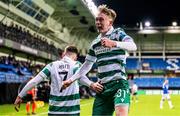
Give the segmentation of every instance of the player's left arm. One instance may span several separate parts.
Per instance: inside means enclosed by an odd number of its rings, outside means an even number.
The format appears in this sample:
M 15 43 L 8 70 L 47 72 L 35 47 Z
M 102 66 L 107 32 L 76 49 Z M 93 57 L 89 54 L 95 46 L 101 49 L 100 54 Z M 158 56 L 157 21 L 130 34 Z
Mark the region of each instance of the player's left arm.
M 50 76 L 50 69 L 51 69 L 49 65 L 47 65 L 42 71 L 37 74 L 34 78 L 30 80 L 20 92 L 17 97 L 14 103 L 16 111 L 19 111 L 20 105 L 22 102 L 22 96 L 23 98 L 26 94 L 28 90 L 30 90 L 38 84 L 44 80 L 47 79 L 48 76 Z
M 79 82 L 79 83 L 88 87 L 90 87 L 90 86 L 93 82 L 89 80 L 87 76 L 83 76 L 78 80 Z
M 124 32 L 122 30 L 119 34 L 120 39 L 119 37 L 119 39 L 122 41 L 117 41 L 106 38 L 107 37 L 102 38 L 101 43 L 102 45 L 108 47 L 113 48 L 111 47 L 116 47 L 129 51 L 136 51 L 137 49 L 137 47 L 132 38 Z
M 95 83 L 89 80 L 87 76 L 82 76 L 79 80 L 80 83 L 86 86 L 87 86 L 98 93 L 102 91 L 103 90 L 103 86 L 98 82 Z
M 38 75 L 29 81 L 18 95 L 14 103 L 16 111 L 19 111 L 20 105 L 22 102 L 22 97 L 24 97 L 26 95 L 27 91 L 31 89 L 36 85 L 42 81 L 43 81 L 43 77 L 38 74 Z
M 64 89 L 71 85 L 73 82 L 84 76 L 89 72 L 93 65 L 93 62 L 86 60 L 82 65 L 78 71 L 70 78 L 67 80 L 63 81 L 63 84 L 62 89 Z

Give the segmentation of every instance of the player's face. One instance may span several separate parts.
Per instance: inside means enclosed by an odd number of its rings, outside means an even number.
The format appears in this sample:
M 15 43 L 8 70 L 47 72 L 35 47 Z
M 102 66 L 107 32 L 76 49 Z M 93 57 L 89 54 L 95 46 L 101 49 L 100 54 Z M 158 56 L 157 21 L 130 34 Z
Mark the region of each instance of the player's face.
M 96 27 L 99 33 L 103 33 L 104 35 L 107 31 L 108 33 L 108 30 L 111 28 L 112 24 L 112 19 L 110 19 L 107 15 L 103 13 L 99 13 L 98 16 L 97 16 L 95 21 Z
M 77 61 L 77 54 L 74 54 L 73 56 L 73 60 L 76 61 Z

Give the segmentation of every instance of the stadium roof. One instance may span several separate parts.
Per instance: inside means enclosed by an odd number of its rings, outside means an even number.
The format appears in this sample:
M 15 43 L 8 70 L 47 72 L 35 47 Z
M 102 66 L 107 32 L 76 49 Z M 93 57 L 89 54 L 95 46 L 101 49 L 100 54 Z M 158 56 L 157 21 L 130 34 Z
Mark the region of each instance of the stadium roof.
M 83 3 L 81 0 L 44 0 L 44 1 L 55 9 L 55 10 L 51 17 L 57 21 L 62 24 L 63 27 L 67 27 L 71 32 L 73 34 L 84 36 L 94 36 L 92 35 L 96 34 L 96 30 L 94 26 L 94 18 L 93 16 L 88 9 Z
M 7 18 L 8 19 L 10 23 L 10 19 L 15 22 L 17 22 L 23 25 L 26 29 L 30 28 L 36 32 L 41 34 L 49 38 L 59 44 L 60 48 L 68 44 L 72 44 L 72 43 L 78 46 L 82 49 L 83 48 L 89 47 L 90 40 L 91 42 L 97 34 L 94 23 L 94 17 L 93 15 L 87 7 L 86 0 L 0 0 L 0 14 L 2 19 L 1 22 L 6 22 Z

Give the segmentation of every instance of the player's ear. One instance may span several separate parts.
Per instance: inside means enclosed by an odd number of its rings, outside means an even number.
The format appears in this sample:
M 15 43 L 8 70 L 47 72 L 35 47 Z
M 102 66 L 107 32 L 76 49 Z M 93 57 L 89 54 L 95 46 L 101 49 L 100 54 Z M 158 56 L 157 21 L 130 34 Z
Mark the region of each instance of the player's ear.
M 62 57 L 64 57 L 66 53 L 67 52 L 63 52 L 62 55 Z
M 77 61 L 77 54 L 74 54 L 74 61 Z
M 111 27 L 113 24 L 113 23 L 112 19 L 110 19 L 109 24 Z

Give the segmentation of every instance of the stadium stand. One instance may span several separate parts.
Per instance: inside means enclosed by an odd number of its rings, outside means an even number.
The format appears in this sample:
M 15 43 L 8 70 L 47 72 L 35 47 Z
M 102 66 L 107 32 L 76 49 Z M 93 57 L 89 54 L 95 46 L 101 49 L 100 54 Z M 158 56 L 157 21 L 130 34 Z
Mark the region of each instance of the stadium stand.
M 128 57 L 126 66 L 128 70 L 136 70 L 140 68 L 139 65 L 138 59 L 136 58 L 129 58 Z M 133 64 L 133 65 L 132 66 L 132 64 Z
M 180 59 L 178 58 L 173 58 L 165 59 L 165 60 L 162 58 L 142 58 L 140 62 L 137 58 L 129 58 L 128 57 L 126 66 L 128 70 L 140 70 L 143 66 L 143 64 L 148 64 L 149 67 L 147 68 L 154 70 L 164 70 L 176 68 L 177 71 L 180 67 Z
M 0 26 L 0 37 L 4 38 L 5 39 L 9 39 L 16 42 L 21 44 L 24 45 L 28 46 L 28 47 L 42 51 L 43 51 L 54 54 L 57 56 L 58 54 L 58 49 L 52 44 L 54 43 L 49 44 L 46 39 L 40 36 L 35 34 L 33 35 L 27 30 L 23 28 L 22 27 L 12 23 L 10 24 L 12 25 L 8 26 L 5 23 L 4 25 L 1 21 Z
M 145 77 L 141 78 L 138 78 L 134 79 L 134 82 L 138 85 L 140 89 L 145 89 L 152 88 L 150 89 L 154 88 L 152 89 L 158 89 L 162 88 L 162 84 L 165 78 L 163 77 L 156 78 L 152 77 Z M 168 78 L 169 82 L 170 89 L 171 88 L 179 88 L 180 86 L 180 77 L 175 77 L 177 78 Z
M 41 67 L 38 66 L 40 65 L 36 66 L 33 66 L 30 62 L 20 61 L 16 60 L 15 57 L 8 56 L 10 57 L 1 56 L 0 59 L 0 83 L 20 83 L 26 80 L 30 77 L 37 73 L 37 71 L 38 67 L 42 69 L 42 65 Z
M 42 69 L 43 65 L 35 64 L 37 65 L 32 64 L 32 62 L 17 60 L 14 56 L 10 55 L 8 57 L 4 56 L 0 56 L 0 90 L 1 88 L 0 97 L 0 104 L 9 103 L 13 103 L 18 91 L 19 84 L 25 81 L 29 78 L 33 76 L 39 72 L 40 69 Z M 38 96 L 40 96 L 41 98 L 45 97 L 41 95 L 46 95 L 42 93 L 42 94 Z
M 145 63 L 149 63 L 150 69 L 155 69 L 153 70 L 160 69 L 166 69 L 166 62 L 161 58 L 157 58 L 153 59 L 142 59 L 142 64 Z

